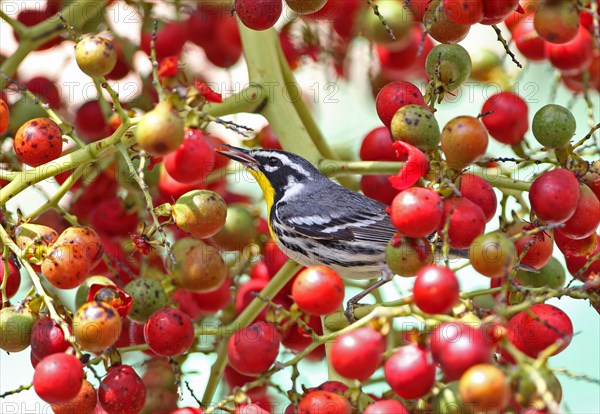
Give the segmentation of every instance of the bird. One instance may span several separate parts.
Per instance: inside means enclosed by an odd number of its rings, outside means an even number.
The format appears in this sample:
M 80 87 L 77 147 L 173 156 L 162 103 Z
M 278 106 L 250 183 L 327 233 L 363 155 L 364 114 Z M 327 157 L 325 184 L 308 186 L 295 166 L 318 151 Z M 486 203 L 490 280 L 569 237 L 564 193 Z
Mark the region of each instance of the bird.
M 385 253 L 387 244 L 397 231 L 391 222 L 386 205 L 342 186 L 329 179 L 307 160 L 294 153 L 273 149 L 245 149 L 223 144 L 216 150 L 221 154 L 240 163 L 254 178 L 262 190 L 267 206 L 267 221 L 272 238 L 280 249 L 291 259 L 304 266 L 324 265 L 335 271 L 343 278 L 359 280 L 379 278 L 378 281 L 350 300 L 346 312 L 347 316 L 352 315 L 352 308 L 367 294 L 386 283 L 394 276 L 387 266 Z

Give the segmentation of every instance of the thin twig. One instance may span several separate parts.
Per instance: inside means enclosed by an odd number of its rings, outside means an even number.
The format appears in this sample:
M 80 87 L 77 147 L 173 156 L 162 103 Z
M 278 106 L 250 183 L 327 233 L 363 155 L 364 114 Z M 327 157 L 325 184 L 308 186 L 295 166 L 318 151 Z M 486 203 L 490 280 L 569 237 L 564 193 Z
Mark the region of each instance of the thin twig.
M 510 56 L 512 61 L 520 68 L 522 68 L 523 67 L 521 63 L 516 59 L 516 57 L 512 51 L 511 51 L 507 42 L 502 35 L 501 31 L 498 27 L 497 25 L 492 25 L 492 27 L 496 33 L 497 36 L 497 40 L 503 45 L 504 49 L 508 56 Z

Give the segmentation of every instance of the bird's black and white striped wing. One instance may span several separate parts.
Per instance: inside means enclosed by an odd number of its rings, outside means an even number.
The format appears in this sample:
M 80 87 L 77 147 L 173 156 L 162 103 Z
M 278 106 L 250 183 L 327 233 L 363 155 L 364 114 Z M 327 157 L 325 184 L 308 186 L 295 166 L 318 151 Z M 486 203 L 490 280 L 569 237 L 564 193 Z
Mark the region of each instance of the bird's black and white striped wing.
M 304 200 L 302 215 L 298 215 L 297 208 L 293 208 L 287 203 L 280 204 L 277 209 L 278 220 L 299 233 L 311 238 L 331 240 L 362 241 L 380 243 L 387 243 L 396 231 L 391 223 L 389 216 L 385 210 L 386 206 L 357 193 L 347 192 L 332 204 L 331 200 L 314 199 Z

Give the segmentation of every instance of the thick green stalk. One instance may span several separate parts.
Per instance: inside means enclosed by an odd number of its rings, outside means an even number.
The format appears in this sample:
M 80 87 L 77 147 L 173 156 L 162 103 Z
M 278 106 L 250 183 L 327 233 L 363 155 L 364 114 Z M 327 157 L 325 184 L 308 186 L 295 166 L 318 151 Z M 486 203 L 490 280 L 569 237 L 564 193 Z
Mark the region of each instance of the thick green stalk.
M 226 326 L 221 328 L 216 329 L 225 336 L 222 340 L 224 345 L 220 345 L 217 359 L 211 369 L 211 375 L 206 389 L 202 399 L 203 404 L 210 404 L 219 382 L 222 377 L 222 373 L 227 361 L 227 357 L 226 350 L 221 349 L 221 347 L 226 347 L 227 341 L 229 337 L 242 328 L 251 324 L 254 320 L 267 305 L 267 301 L 272 299 L 291 279 L 297 272 L 301 266 L 295 262 L 288 260 L 270 281 L 260 294 L 261 298 L 255 298 L 235 320 Z M 195 336 L 204 335 L 203 328 L 196 329 Z M 215 332 L 215 329 L 210 329 L 209 332 Z
M 266 98 L 266 104 L 260 113 L 267 119 L 285 149 L 300 155 L 315 164 L 322 156 L 292 102 L 293 97 L 287 96 L 286 82 L 281 69 L 278 56 L 280 46 L 277 32 L 273 29 L 262 31 L 254 31 L 239 23 L 239 27 L 248 68 L 250 83 L 261 85 Z

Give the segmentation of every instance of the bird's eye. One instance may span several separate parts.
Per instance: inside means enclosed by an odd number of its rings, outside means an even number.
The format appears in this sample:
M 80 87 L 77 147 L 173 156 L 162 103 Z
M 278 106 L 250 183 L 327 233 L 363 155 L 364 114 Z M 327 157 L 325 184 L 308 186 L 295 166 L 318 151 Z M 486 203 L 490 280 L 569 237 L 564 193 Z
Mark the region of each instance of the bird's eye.
M 272 167 L 277 167 L 281 165 L 281 161 L 277 158 L 273 157 L 270 157 L 267 162 L 268 165 Z

